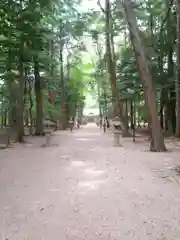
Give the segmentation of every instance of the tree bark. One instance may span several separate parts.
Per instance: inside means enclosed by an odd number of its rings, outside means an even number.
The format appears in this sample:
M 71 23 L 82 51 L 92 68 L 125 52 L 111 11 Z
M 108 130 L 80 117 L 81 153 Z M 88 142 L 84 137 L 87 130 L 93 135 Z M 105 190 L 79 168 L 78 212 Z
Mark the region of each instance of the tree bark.
M 23 57 L 23 53 L 24 43 L 21 35 L 20 43 L 19 60 L 19 73 L 20 77 L 19 82 L 19 89 L 18 106 L 18 115 L 17 130 L 17 134 L 18 132 L 17 138 L 18 142 L 24 142 L 23 135 L 24 137 L 24 79 L 24 74 Z
M 180 0 L 176 0 L 177 20 L 177 54 L 176 71 L 176 137 L 180 138 Z
M 60 62 L 60 79 L 61 95 L 61 123 L 62 129 L 66 129 L 68 121 L 67 112 L 67 107 L 65 99 L 65 91 L 64 80 L 64 76 L 63 59 L 63 49 L 64 45 L 62 37 L 63 33 L 63 24 L 64 23 L 60 22 L 60 52 L 59 58 Z
M 121 105 L 119 94 L 117 87 L 116 70 L 116 66 L 114 52 L 112 55 L 112 51 L 113 37 L 110 38 L 110 35 L 112 31 L 111 26 L 111 18 L 110 20 L 111 15 L 110 8 L 110 4 L 109 0 L 106 0 L 105 4 L 105 8 L 106 28 L 106 55 L 108 68 L 109 78 L 111 86 L 112 94 L 112 102 L 114 113 L 114 117 L 119 116 L 121 121 L 124 133 L 123 134 L 124 136 L 128 136 L 130 135 L 129 133 L 128 120 L 125 118 L 122 103 Z
M 42 95 L 41 82 L 39 70 L 39 62 L 37 56 L 34 56 L 34 70 L 35 82 L 35 86 L 36 104 L 36 124 L 35 135 L 37 136 L 44 135 L 43 117 L 43 104 Z
M 164 112 L 165 106 L 167 102 L 167 89 L 163 88 L 161 89 L 160 98 L 160 108 L 159 112 L 160 122 L 161 129 L 163 130 L 165 129 L 164 122 L 165 117 L 164 116 Z M 161 75 L 163 76 L 164 75 L 163 62 L 163 57 L 160 55 L 159 54 L 158 61 L 158 66 L 160 74 Z
M 29 131 L 30 135 L 33 135 L 33 129 L 34 131 L 33 126 L 33 119 L 32 110 L 33 106 L 32 91 L 32 87 L 31 82 L 29 78 L 27 78 L 28 84 L 28 89 L 29 103 L 28 113 L 29 115 L 29 123 L 30 121 Z
M 167 106 L 168 108 L 168 113 L 170 129 L 169 133 L 172 135 L 172 133 L 175 134 L 176 122 L 176 99 L 175 88 L 175 84 L 174 81 L 169 89 L 169 101 Z M 173 49 L 172 45 L 170 45 L 168 53 L 168 78 L 171 79 L 173 78 L 174 74 L 174 70 L 173 53 Z
M 150 116 L 151 131 L 152 135 L 151 138 L 152 138 L 150 150 L 157 151 L 157 152 L 166 151 L 166 147 L 165 146 L 163 137 L 158 116 L 157 108 L 156 103 L 156 98 L 152 83 L 152 77 L 150 73 L 146 57 L 145 56 L 144 50 L 142 46 L 142 43 L 140 39 L 138 25 L 137 26 L 137 21 L 133 8 L 131 0 L 124 0 L 122 1 L 125 13 L 126 18 L 128 23 L 131 41 L 133 46 L 140 75 L 144 91 L 147 110 Z

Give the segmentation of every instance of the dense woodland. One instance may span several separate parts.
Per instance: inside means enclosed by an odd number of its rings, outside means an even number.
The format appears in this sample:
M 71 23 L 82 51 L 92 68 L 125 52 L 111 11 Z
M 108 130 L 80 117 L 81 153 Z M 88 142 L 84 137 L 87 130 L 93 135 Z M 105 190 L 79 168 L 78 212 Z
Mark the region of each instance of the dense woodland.
M 44 134 L 43 123 L 44 119 L 59 121 L 62 129 L 66 129 L 68 122 L 68 118 L 77 116 L 82 117 L 86 94 L 89 88 L 96 92 L 98 100 L 100 115 L 107 115 L 111 117 L 120 116 L 124 136 L 130 136 L 132 127 L 140 127 L 140 122 L 148 122 L 148 128 L 151 139 L 150 149 L 156 151 L 166 151 L 164 136 L 169 135 L 175 135 L 178 139 L 180 135 L 180 44 L 180 0 L 138 0 L 134 1 L 128 0 L 119 0 L 115 1 L 105 0 L 105 3 L 98 0 L 98 10 L 93 9 L 85 11 L 80 8 L 81 2 L 77 0 L 64 1 L 46 0 L 0 0 L 0 42 L 0 115 L 1 127 L 10 126 L 18 132 L 18 141 L 23 143 L 24 130 L 27 125 L 31 135 L 35 127 L 35 136 Z M 87 39 L 91 40 L 95 57 L 91 52 L 86 43 Z M 89 62 L 82 57 L 84 52 L 89 53 Z

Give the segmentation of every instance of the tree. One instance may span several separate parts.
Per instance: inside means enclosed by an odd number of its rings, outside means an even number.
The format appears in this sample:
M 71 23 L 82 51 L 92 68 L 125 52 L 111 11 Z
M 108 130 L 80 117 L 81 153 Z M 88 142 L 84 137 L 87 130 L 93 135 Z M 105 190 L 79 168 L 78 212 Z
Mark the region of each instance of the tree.
M 45 1 L 40 0 L 22 1 L 16 2 L 12 0 L 5 1 L 0 1 L 0 23 L 1 33 L 0 37 L 1 43 L 0 49 L 1 53 L 0 64 L 0 88 L 2 102 L 0 99 L 1 111 L 1 123 L 7 125 L 18 133 L 17 140 L 22 142 L 24 133 L 24 125 L 29 128 L 30 124 L 30 134 L 35 126 L 35 135 L 42 135 L 44 132 L 43 125 L 44 119 L 49 118 L 55 121 L 62 119 L 63 112 L 60 106 L 65 105 L 70 105 L 73 100 L 67 90 L 71 92 L 72 86 L 66 87 L 66 83 L 62 84 L 63 80 L 67 77 L 64 53 L 67 49 L 63 48 L 59 41 L 64 44 L 68 42 L 68 47 L 72 54 L 70 65 L 71 68 L 78 51 L 80 54 L 81 50 L 77 41 L 81 38 L 84 26 L 76 7 L 77 0 L 65 1 L 60 5 L 55 1 Z M 79 99 L 81 112 L 84 100 L 81 85 L 75 90 Z M 57 31 L 60 27 L 60 21 L 67 26 L 65 31 Z M 77 81 L 78 75 L 72 81 Z M 55 98 L 51 100 L 52 92 Z M 64 97 L 60 94 L 64 92 Z M 69 98 L 66 97 L 68 94 Z
M 112 101 L 113 113 L 114 117 L 118 116 L 120 117 L 124 133 L 122 134 L 125 136 L 130 136 L 129 132 L 128 121 L 125 115 L 123 110 L 123 106 L 120 99 L 119 92 L 117 88 L 116 66 L 116 58 L 114 48 L 114 35 L 113 22 L 111 8 L 110 2 L 111 1 L 107 0 L 105 2 L 105 9 L 102 8 L 100 1 L 98 1 L 98 4 L 105 18 L 105 44 L 106 48 L 105 57 L 106 65 L 108 70 L 108 74 L 109 80 L 111 87 L 111 97 Z
M 116 73 L 116 65 L 114 49 L 113 33 L 112 24 L 111 13 L 111 9 L 109 0 L 106 0 L 105 5 L 105 11 L 106 31 L 106 55 L 108 70 L 112 93 L 112 103 L 114 110 L 114 117 L 119 116 L 121 120 L 124 132 L 124 136 L 125 136 L 129 135 L 128 128 L 128 122 L 124 115 L 123 108 L 123 107 L 120 100 L 118 90 L 116 84 L 117 86 Z
M 177 14 L 176 12 L 177 18 L 177 50 L 176 55 L 177 53 L 177 58 L 176 69 L 177 67 L 176 73 L 177 71 L 176 78 L 176 135 L 179 139 L 180 137 L 180 0 L 176 0 L 176 8 Z
M 164 142 L 163 136 L 161 130 L 160 123 L 158 118 L 158 114 L 156 104 L 156 99 L 152 83 L 152 77 L 150 73 L 147 61 L 145 55 L 144 50 L 141 43 L 139 30 L 137 24 L 137 22 L 133 8 L 132 2 L 129 0 L 124 0 L 123 3 L 124 10 L 126 17 L 128 23 L 131 41 L 133 46 L 140 75 L 143 86 L 145 96 L 145 100 L 147 109 L 149 116 L 149 122 L 151 126 L 152 136 L 151 146 L 151 150 L 158 151 L 166 151 L 166 148 Z

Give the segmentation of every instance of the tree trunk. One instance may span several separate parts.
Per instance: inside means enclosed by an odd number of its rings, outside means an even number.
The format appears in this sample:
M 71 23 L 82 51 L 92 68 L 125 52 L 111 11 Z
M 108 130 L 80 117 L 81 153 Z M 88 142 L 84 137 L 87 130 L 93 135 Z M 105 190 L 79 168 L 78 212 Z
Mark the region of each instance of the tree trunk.
M 3 126 L 7 126 L 7 117 L 8 113 L 6 109 L 3 117 Z
M 18 106 L 19 90 L 19 84 L 16 83 L 18 82 L 13 81 L 9 86 L 9 98 L 10 108 L 9 117 L 8 115 L 9 122 L 8 122 L 11 128 L 15 130 L 17 132 L 18 113 Z
M 129 124 L 128 117 L 128 100 L 125 100 L 125 116 Z
M 133 104 L 133 100 L 131 100 L 130 103 L 130 123 L 131 129 L 133 129 L 134 121 L 134 117 Z
M 166 148 L 164 142 L 163 136 L 161 130 L 160 123 L 158 118 L 158 114 L 157 110 L 155 93 L 152 84 L 152 77 L 150 73 L 146 57 L 145 58 L 144 48 L 143 50 L 141 39 L 140 41 L 139 31 L 135 14 L 133 10 L 132 4 L 131 0 L 124 0 L 123 5 L 126 17 L 128 23 L 131 40 L 134 50 L 138 67 L 139 72 L 140 74 L 143 87 L 145 96 L 145 100 L 147 108 L 147 110 L 150 116 L 151 131 L 152 135 L 152 139 L 151 143 L 153 147 L 149 149 L 152 150 L 159 152 L 162 151 L 166 151 Z
M 175 86 L 174 82 L 173 82 L 169 90 L 169 101 L 167 105 L 168 109 L 168 114 L 170 126 L 170 129 L 169 134 L 175 134 L 176 122 L 176 99 L 175 90 Z M 171 79 L 173 78 L 174 74 L 174 69 L 173 54 L 173 50 L 172 46 L 169 47 L 168 56 L 168 78 Z
M 177 18 L 177 55 L 176 72 L 176 137 L 180 138 L 180 0 L 176 0 Z
M 60 26 L 60 53 L 59 57 L 60 63 L 60 79 L 61 95 L 61 123 L 62 129 L 66 129 L 68 121 L 67 112 L 67 107 L 65 99 L 65 91 L 64 80 L 64 76 L 63 59 L 63 48 L 64 44 L 63 42 L 64 40 L 62 39 L 63 29 L 63 25 L 61 21 Z
M 66 63 L 67 67 L 67 73 L 66 76 L 67 74 L 67 79 L 70 80 L 71 76 L 71 67 L 70 60 L 72 53 L 68 52 L 67 61 L 67 65 Z M 68 122 L 69 117 L 72 117 L 70 115 L 70 111 L 71 105 L 70 107 L 69 101 L 67 101 L 66 108 L 66 117 Z M 75 110 L 77 107 L 77 101 L 74 105 Z M 67 48 L 69 47 L 67 46 L 66 46 Z
M 106 115 L 107 111 L 107 96 L 105 88 L 103 90 L 103 102 L 104 100 L 103 107 L 103 111 L 102 115 Z
M 111 45 L 113 44 L 113 37 L 110 38 L 110 35 L 112 31 L 110 21 L 111 21 L 110 16 L 111 16 L 110 11 L 110 4 L 109 0 L 106 0 L 105 4 L 106 6 L 105 12 L 106 18 L 106 55 L 108 68 L 109 78 L 111 86 L 112 94 L 112 102 L 114 113 L 114 117 L 118 116 L 120 117 L 124 133 L 123 135 L 125 136 L 129 136 L 130 135 L 129 133 L 128 120 L 125 118 L 122 103 L 121 105 L 119 94 L 117 87 L 116 76 L 116 64 L 114 60 L 113 62 L 113 58 L 115 58 L 112 53 Z
M 28 89 L 29 103 L 29 107 L 28 112 L 30 125 L 29 127 L 29 131 L 30 135 L 33 135 L 34 128 L 33 125 L 33 121 L 32 110 L 33 106 L 32 91 L 32 87 L 31 82 L 29 78 L 27 78 L 28 82 Z
M 161 129 L 164 129 L 164 114 L 163 116 L 164 105 L 161 105 L 159 113 L 160 119 L 160 123 Z
M 98 99 L 99 113 L 100 116 L 102 116 L 101 106 L 100 95 L 100 86 L 98 76 L 97 78 L 97 87 Z
M 2 93 L 1 102 L 1 110 L 0 108 L 1 114 L 1 126 L 0 127 L 3 128 L 4 126 L 4 119 L 5 115 L 4 102 L 4 97 Z
M 34 70 L 35 82 L 35 86 L 36 104 L 36 122 L 35 135 L 37 136 L 44 135 L 43 117 L 43 104 L 42 95 L 41 82 L 39 68 L 39 64 L 37 56 L 34 56 Z
M 28 106 L 28 102 L 29 104 L 28 99 L 28 84 L 27 86 L 28 78 L 28 69 L 26 66 L 24 69 L 25 76 L 24 85 L 24 119 L 25 125 L 28 129 L 29 125 L 29 121 Z
M 7 77 L 8 89 L 8 97 L 9 103 L 8 120 L 8 124 L 10 127 L 14 127 L 14 118 L 16 118 L 16 115 L 14 115 L 14 110 L 16 106 L 15 107 L 16 101 L 15 99 L 15 102 L 13 98 L 14 96 L 14 92 L 12 90 L 13 81 L 14 81 L 12 77 L 12 64 L 13 60 L 12 55 L 13 57 L 12 50 L 12 46 L 10 45 L 9 44 L 8 51 L 7 63 L 6 63 L 8 75 Z M 11 33 L 9 29 L 8 37 L 8 41 L 11 42 Z M 8 1 L 9 7 L 10 9 L 10 1 Z
M 24 44 L 22 39 L 21 38 L 21 43 L 19 55 L 19 78 L 20 76 L 19 83 L 19 89 L 18 106 L 18 112 L 17 133 L 18 133 L 17 138 L 18 142 L 22 142 L 25 140 L 23 139 L 24 133 L 24 75 L 23 58 L 23 52 Z
M 176 129 L 176 102 L 175 89 L 173 86 L 171 89 L 170 95 L 169 110 L 170 122 L 173 135 L 175 135 Z
M 160 123 L 161 128 L 162 130 L 166 129 L 164 127 L 164 111 L 165 105 L 167 102 L 167 98 L 168 98 L 167 94 L 167 90 L 164 88 L 161 89 L 160 98 L 160 111 L 159 109 Z M 162 76 L 164 75 L 163 62 L 163 57 L 160 55 L 159 54 L 158 60 L 158 64 L 160 75 Z

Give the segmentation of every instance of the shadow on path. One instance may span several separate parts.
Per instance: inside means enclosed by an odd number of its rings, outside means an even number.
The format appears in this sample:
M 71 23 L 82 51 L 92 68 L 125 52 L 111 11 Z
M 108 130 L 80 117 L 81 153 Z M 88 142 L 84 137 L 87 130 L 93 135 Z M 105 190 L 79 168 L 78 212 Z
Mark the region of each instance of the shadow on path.
M 16 148 L 0 152 L 0 240 L 53 240 L 57 239 L 64 240 L 114 240 L 121 239 L 130 240 L 179 239 L 180 233 L 180 191 L 179 184 L 159 175 L 159 170 L 163 167 L 172 165 L 176 156 L 172 155 L 155 154 L 139 151 L 137 147 L 131 148 L 127 140 L 123 140 L 124 147 L 116 148 L 112 147 L 112 138 L 110 133 L 103 134 L 94 124 L 90 124 L 72 133 L 67 131 L 56 133 L 53 140 L 59 146 L 53 146 L 49 148 L 41 148 L 37 142 L 26 146 L 16 146 Z

